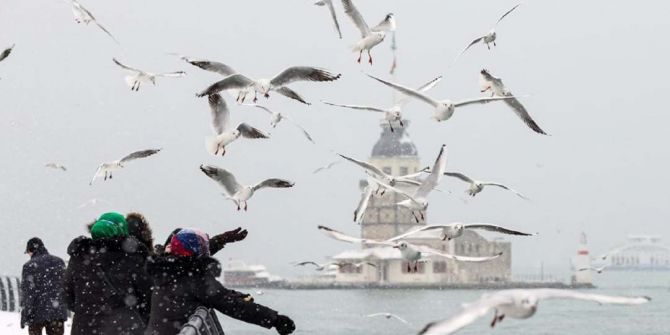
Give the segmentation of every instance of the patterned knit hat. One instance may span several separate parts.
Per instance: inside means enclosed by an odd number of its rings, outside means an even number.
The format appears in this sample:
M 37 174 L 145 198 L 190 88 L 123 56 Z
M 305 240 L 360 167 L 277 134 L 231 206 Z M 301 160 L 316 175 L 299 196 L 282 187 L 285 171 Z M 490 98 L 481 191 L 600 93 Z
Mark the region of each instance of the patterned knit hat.
M 100 217 L 93 225 L 90 230 L 92 239 L 102 238 L 123 237 L 128 236 L 128 226 L 124 216 L 121 214 L 113 212 L 109 212 L 102 215 Z
M 176 256 L 189 257 L 193 256 L 198 257 L 205 256 L 209 256 L 209 238 L 207 234 L 197 229 L 189 228 L 184 228 L 172 236 L 170 243 L 170 253 Z

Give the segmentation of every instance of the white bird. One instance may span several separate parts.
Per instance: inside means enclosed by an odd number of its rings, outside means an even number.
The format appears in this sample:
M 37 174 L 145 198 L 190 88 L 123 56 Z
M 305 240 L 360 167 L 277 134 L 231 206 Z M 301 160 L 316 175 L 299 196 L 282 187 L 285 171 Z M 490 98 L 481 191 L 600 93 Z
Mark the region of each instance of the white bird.
M 607 263 L 606 265 L 605 265 L 598 267 L 591 267 L 593 266 L 582 268 L 580 268 L 576 271 L 594 271 L 599 274 L 601 274 L 604 270 L 604 269 L 608 267 Z
M 208 100 L 212 117 L 212 126 L 216 136 L 206 140 L 206 147 L 208 152 L 213 155 L 219 155 L 224 156 L 226 152 L 226 147 L 237 139 L 241 137 L 252 139 L 257 139 L 262 138 L 266 139 L 270 137 L 262 131 L 245 123 L 240 123 L 233 130 L 231 127 L 229 110 L 225 101 L 219 93 L 208 96 Z
M 287 121 L 300 130 L 308 141 L 315 143 L 313 139 L 309 133 L 299 124 L 290 118 L 286 115 L 282 113 L 273 111 L 268 108 L 267 107 L 255 104 L 248 105 L 249 106 L 255 107 L 264 111 L 270 114 L 270 125 L 274 128 L 283 120 Z
M 125 76 L 125 81 L 132 91 L 139 91 L 141 83 L 145 83 L 150 82 L 156 86 L 156 77 L 166 77 L 177 78 L 185 76 L 187 74 L 183 71 L 179 71 L 167 73 L 154 73 L 148 72 L 130 67 L 123 64 L 117 60 L 118 59 L 113 58 L 114 63 L 131 73 Z
M 325 6 L 328 8 L 336 30 L 338 34 L 340 39 L 342 39 L 342 35 L 337 17 L 332 1 L 333 0 L 320 0 L 315 3 L 315 5 L 320 6 Z
M 92 22 L 94 23 L 104 32 L 118 44 L 119 44 L 118 40 L 103 26 L 100 24 L 90 11 L 83 7 L 78 1 L 74 0 L 64 0 L 72 5 L 72 9 L 74 16 L 75 21 L 79 24 L 79 23 L 83 23 L 87 25 Z
M 484 262 L 492 260 L 503 254 L 500 252 L 492 256 L 482 257 L 474 257 L 454 255 L 446 253 L 440 250 L 434 249 L 427 246 L 411 244 L 405 241 L 400 242 L 388 240 L 383 241 L 370 239 L 359 238 L 348 235 L 327 227 L 320 225 L 317 227 L 329 237 L 344 242 L 378 246 L 390 246 L 399 250 L 403 259 L 408 261 L 408 273 L 413 269 L 418 272 L 418 262 L 425 256 L 436 256 L 445 258 L 456 261 L 465 262 Z M 415 264 L 412 268 L 411 263 Z
M 53 169 L 59 169 L 63 171 L 67 171 L 67 168 L 64 166 L 60 164 L 54 163 L 49 163 L 45 165 L 45 167 Z
M 394 314 L 385 312 L 381 312 L 383 313 L 375 313 L 367 315 L 365 316 L 369 318 L 379 317 L 383 317 L 388 320 L 393 318 L 407 325 L 410 325 L 409 322 L 408 322 L 402 318 Z
M 520 319 L 528 319 L 536 313 L 540 300 L 553 299 L 567 299 L 592 301 L 601 304 L 637 305 L 649 302 L 651 298 L 644 296 L 635 297 L 609 296 L 597 294 L 585 293 L 573 290 L 555 289 L 513 289 L 500 291 L 490 294 L 484 294 L 481 299 L 472 303 L 465 304 L 461 312 L 450 318 L 430 323 L 419 332 L 420 335 L 442 335 L 451 334 L 467 326 L 493 310 L 494 314 L 493 320 L 490 324 L 492 328 L 506 317 Z
M 362 16 L 351 0 L 342 0 L 342 2 L 345 12 L 351 19 L 361 33 L 361 39 L 354 44 L 351 51 L 359 52 L 359 56 L 357 62 L 360 63 L 364 51 L 368 51 L 369 60 L 369 64 L 372 65 L 373 61 L 371 54 L 371 50 L 385 39 L 387 32 L 395 31 L 396 26 L 395 15 L 392 13 L 387 14 L 385 18 L 377 26 L 370 28 L 363 18 Z
M 465 191 L 473 197 L 479 193 L 487 186 L 493 186 L 505 189 L 512 192 L 522 199 L 529 200 L 524 195 L 505 185 L 499 183 L 493 182 L 488 182 L 476 180 L 469 177 L 461 173 L 457 172 L 445 172 L 443 175 L 456 178 L 470 184 L 469 189 Z
M 341 157 L 363 168 L 368 175 L 374 178 L 379 179 L 383 181 L 390 186 L 394 186 L 398 183 L 413 185 L 418 186 L 422 184 L 418 181 L 413 178 L 418 174 L 414 174 L 407 176 L 394 176 L 386 173 L 380 169 L 370 163 L 362 161 L 341 154 L 337 154 Z
M 404 127 L 402 120 L 402 111 L 407 103 L 410 101 L 409 97 L 403 95 L 403 97 L 396 100 L 393 106 L 385 108 L 367 106 L 339 104 L 323 101 L 322 102 L 328 105 L 353 109 L 384 113 L 384 120 L 387 121 L 392 132 L 394 131 L 392 122 L 399 122 L 400 127 Z M 417 90 L 421 92 L 426 92 L 435 86 L 443 77 L 440 76 L 421 86 Z
M 151 156 L 161 151 L 163 149 L 150 149 L 134 152 L 118 160 L 104 163 L 100 164 L 93 177 L 89 184 L 92 185 L 94 181 L 98 178 L 105 178 L 102 180 L 113 179 L 113 171 L 115 171 L 125 167 L 124 164 L 133 160 L 134 160 Z
M 498 20 L 492 29 L 484 35 L 476 38 L 455 58 L 452 64 L 456 62 L 460 56 L 464 53 L 471 47 L 479 42 L 483 42 L 487 47 L 490 51 L 490 46 L 491 42 L 495 47 L 496 45 L 495 41 L 497 37 L 496 30 L 495 30 L 500 22 L 509 14 L 517 8 L 521 4 L 518 4 L 503 14 Z
M 358 268 L 364 265 L 368 265 L 373 267 L 377 267 L 374 263 L 366 262 L 358 262 L 354 263 L 350 262 L 338 261 L 329 262 L 320 264 L 312 261 L 306 261 L 300 262 L 295 264 L 295 266 L 302 266 L 311 265 L 315 266 L 315 271 L 322 271 L 328 269 L 332 267 L 340 268 L 349 265 Z
M 503 83 L 502 79 L 494 76 L 487 70 L 485 69 L 480 71 L 480 80 L 481 92 L 491 91 L 491 96 L 506 97 L 511 97 L 503 101 L 512 108 L 517 115 L 523 120 L 526 125 L 534 131 L 540 134 L 547 135 L 532 118 L 526 109 L 517 98 L 513 96 L 513 94 Z
M 238 90 L 237 102 L 243 103 L 247 95 L 253 91 L 254 95 L 253 103 L 257 102 L 257 95 L 261 94 L 268 99 L 270 91 L 274 91 L 289 98 L 294 99 L 303 103 L 309 105 L 300 95 L 286 86 L 291 83 L 299 81 L 322 82 L 327 82 L 334 81 L 340 78 L 341 74 L 334 74 L 324 69 L 306 66 L 294 66 L 286 69 L 271 79 L 262 79 L 254 80 L 239 73 L 233 73 L 227 76 L 223 79 L 211 85 L 201 92 L 195 95 L 201 97 L 214 94 L 226 90 Z M 200 65 L 195 65 L 207 70 L 222 73 L 227 73 L 233 69 L 222 63 L 209 62 L 205 63 L 201 62 Z
M 532 236 L 536 234 L 526 233 L 509 229 L 504 227 L 488 223 L 462 223 L 458 223 L 429 225 L 423 226 L 407 231 L 407 232 L 389 239 L 389 241 L 398 241 L 423 231 L 428 231 L 441 230 L 441 240 L 450 240 L 462 236 L 465 230 L 484 230 L 504 234 L 522 236 Z
M 224 189 L 227 195 L 225 195 L 227 199 L 233 201 L 237 207 L 237 211 L 241 210 L 243 203 L 245 212 L 248 208 L 247 201 L 259 190 L 265 188 L 289 188 L 294 186 L 293 182 L 287 180 L 274 178 L 265 180 L 254 185 L 243 185 L 238 182 L 233 174 L 226 170 L 221 168 L 209 165 L 205 166 L 201 164 L 200 168 L 203 173 L 213 180 L 220 184 Z
M 435 108 L 432 118 L 438 122 L 445 121 L 451 118 L 456 108 L 473 104 L 482 104 L 494 101 L 515 98 L 513 97 L 483 97 L 460 101 L 458 102 L 453 102 L 450 100 L 444 100 L 438 101 L 416 90 L 394 83 L 386 81 L 370 75 L 368 76 L 388 86 L 393 88 L 406 95 L 417 99 L 429 104 Z
M 11 53 L 13 49 L 15 46 L 15 44 L 11 44 L 13 45 L 9 47 L 2 51 L 4 52 L 0 53 L 0 61 L 2 61 L 8 57 Z
M 368 182 L 363 191 L 361 198 L 357 207 L 354 212 L 354 217 L 353 221 L 358 224 L 361 224 L 370 201 L 374 192 L 378 189 L 378 185 L 373 178 L 368 178 Z
M 313 171 L 313 174 L 316 174 L 322 171 L 331 169 L 334 166 L 341 163 L 340 161 L 329 162 L 328 164 L 318 168 Z

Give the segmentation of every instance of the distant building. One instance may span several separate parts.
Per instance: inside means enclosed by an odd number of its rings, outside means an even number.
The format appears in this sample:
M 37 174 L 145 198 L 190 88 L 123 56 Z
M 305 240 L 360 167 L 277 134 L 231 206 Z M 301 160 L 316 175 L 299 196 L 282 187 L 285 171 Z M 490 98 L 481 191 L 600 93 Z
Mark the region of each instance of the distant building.
M 229 261 L 223 269 L 223 278 L 225 285 L 238 287 L 269 286 L 283 281 L 280 277 L 270 275 L 265 266 L 261 265 L 248 265 L 241 261 Z
M 508 282 L 511 278 L 511 242 L 499 240 L 489 241 L 473 231 L 465 231 L 464 235 L 451 241 L 442 241 L 437 231 L 418 234 L 406 240 L 410 243 L 429 246 L 453 254 L 468 256 L 489 256 L 503 251 L 503 256 L 491 261 L 482 263 L 473 263 L 457 262 L 440 257 L 428 257 L 425 262 L 419 264 L 417 273 L 407 273 L 407 265 L 402 259 L 398 250 L 390 247 L 376 248 L 368 247 L 343 252 L 334 256 L 334 260 L 356 262 L 366 261 L 376 265 L 376 267 L 368 265 L 356 266 L 343 266 L 336 272 L 335 281 L 339 283 L 382 284 L 431 284 Z M 388 191 L 382 196 L 376 195 L 371 199 L 361 225 L 361 237 L 381 240 L 391 238 L 416 227 L 427 224 L 428 214 L 417 223 L 410 211 L 397 205 L 404 197 L 394 192 Z M 410 121 L 403 121 L 405 128 L 395 127 L 393 132 L 387 123 L 381 122 L 382 131 L 380 138 L 374 146 L 369 161 L 386 173 L 397 175 L 404 175 L 417 172 L 423 168 L 416 148 L 406 131 Z M 361 181 L 361 188 L 366 186 L 366 181 Z
M 621 247 L 615 248 L 615 252 L 609 256 L 610 263 L 607 270 L 661 270 L 665 271 L 670 270 L 670 248 L 662 244 L 661 237 L 652 235 L 636 235 L 634 236 L 629 236 L 625 244 Z
M 575 271 L 572 280 L 573 284 L 592 284 L 592 270 L 586 270 L 578 271 L 581 269 L 591 269 L 591 259 L 589 254 L 589 250 L 587 246 L 587 238 L 585 233 L 581 233 L 580 244 L 577 251 L 577 254 L 573 260 L 573 267 Z

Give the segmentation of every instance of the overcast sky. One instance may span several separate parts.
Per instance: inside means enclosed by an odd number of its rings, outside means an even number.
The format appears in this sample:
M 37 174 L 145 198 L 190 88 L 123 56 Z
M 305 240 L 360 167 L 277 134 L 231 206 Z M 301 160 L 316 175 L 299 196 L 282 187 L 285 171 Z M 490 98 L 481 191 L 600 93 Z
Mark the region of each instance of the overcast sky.
M 40 235 L 53 253 L 64 256 L 68 241 L 84 232 L 84 225 L 105 210 L 140 211 L 149 218 L 159 242 L 175 227 L 192 226 L 214 234 L 243 225 L 251 233 L 245 242 L 229 246 L 217 257 L 266 264 L 272 272 L 291 276 L 299 273 L 288 263 L 313 257 L 317 261 L 352 246 L 322 237 L 315 227 L 321 223 L 356 235 L 360 229 L 350 220 L 359 197 L 358 182 L 363 176 L 360 169 L 345 163 L 317 176 L 310 171 L 335 159 L 325 148 L 366 159 L 379 135 L 378 115 L 324 106 L 320 99 L 352 104 L 389 105 L 393 93 L 388 88 L 364 76 L 366 72 L 387 78 L 391 57 L 389 40 L 374 49 L 375 65 L 357 64 L 349 48 L 360 36 L 335 0 L 344 38 L 338 40 L 326 9 L 306 0 L 191 1 L 127 0 L 82 2 L 121 42 L 120 47 L 95 27 L 75 24 L 69 4 L 56 0 L 4 0 L 0 12 L 0 48 L 16 43 L 14 53 L 0 65 L 0 155 L 3 159 L 0 174 L 0 242 L 4 250 L 0 272 L 17 275 L 26 257 L 22 255 L 27 238 Z M 596 254 L 623 241 L 628 234 L 658 234 L 670 239 L 668 196 L 670 153 L 667 149 L 669 115 L 658 105 L 666 91 L 665 76 L 670 50 L 662 35 L 670 29 L 667 2 L 591 1 L 527 1 L 498 26 L 498 47 L 488 51 L 481 45 L 474 46 L 449 70 L 449 64 L 469 41 L 488 30 L 515 1 L 361 0 L 354 2 L 372 26 L 390 12 L 396 13 L 399 66 L 396 80 L 413 87 L 439 75 L 446 76 L 430 95 L 457 100 L 479 96 L 478 70 L 488 68 L 518 94 L 539 125 L 553 136 L 547 137 L 532 133 L 504 103 L 460 108 L 451 120 L 438 124 L 430 119 L 431 107 L 414 101 L 404 114 L 412 123 L 408 130 L 425 165 L 431 164 L 442 142 L 449 147 L 448 169 L 511 185 L 533 199 L 528 203 L 499 190 L 488 190 L 467 203 L 458 200 L 467 185 L 446 179 L 440 188 L 452 190 L 455 195 L 435 193 L 430 198 L 429 222 L 486 221 L 541 234 L 535 238 L 512 238 L 514 273 L 534 272 L 541 263 L 555 272 L 566 272 L 582 231 L 588 234 L 590 246 Z M 220 78 L 169 56 L 169 51 L 221 61 L 252 77 L 270 77 L 290 65 L 316 65 L 343 74 L 339 82 L 291 85 L 314 105 L 308 107 L 274 94 L 266 105 L 293 117 L 312 133 L 319 146 L 310 144 L 287 124 L 280 124 L 270 140 L 240 141 L 231 145 L 225 158 L 208 156 L 203 139 L 211 135 L 208 102 L 193 95 Z M 296 181 L 294 189 L 261 191 L 249 202 L 249 213 L 240 213 L 220 195 L 222 189 L 198 171 L 199 164 L 215 164 L 234 172 L 242 183 L 253 183 L 272 176 Z M 112 63 L 112 56 L 132 66 L 155 72 L 185 70 L 189 75 L 180 79 L 167 78 L 133 93 L 124 83 L 122 70 Z M 130 163 L 110 181 L 87 185 L 99 162 L 120 158 L 131 151 L 155 147 L 165 149 L 155 157 Z M 263 112 L 234 104 L 226 94 L 234 119 L 269 130 L 269 120 Z M 79 205 L 91 198 L 106 199 L 111 205 L 79 209 Z M 67 173 L 43 168 L 48 161 L 67 165 Z

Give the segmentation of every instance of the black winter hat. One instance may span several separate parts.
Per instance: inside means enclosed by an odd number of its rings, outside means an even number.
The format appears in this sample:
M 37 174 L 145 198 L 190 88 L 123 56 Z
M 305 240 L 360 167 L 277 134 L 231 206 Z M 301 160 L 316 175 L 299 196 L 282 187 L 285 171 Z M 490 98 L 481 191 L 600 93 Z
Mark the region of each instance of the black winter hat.
M 27 243 L 25 253 L 34 252 L 39 249 L 40 249 L 44 248 L 44 244 L 42 240 L 41 239 L 37 237 L 32 237 L 34 238 L 29 239 Z

